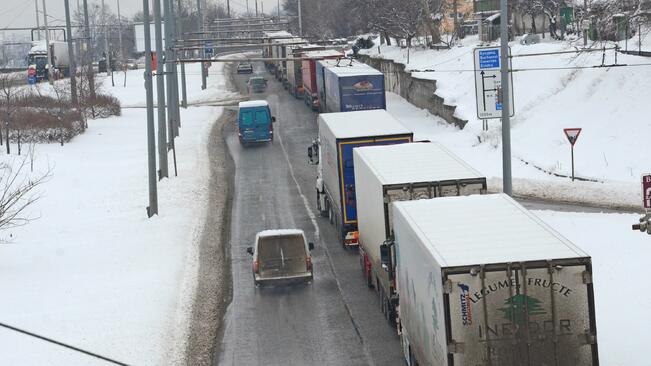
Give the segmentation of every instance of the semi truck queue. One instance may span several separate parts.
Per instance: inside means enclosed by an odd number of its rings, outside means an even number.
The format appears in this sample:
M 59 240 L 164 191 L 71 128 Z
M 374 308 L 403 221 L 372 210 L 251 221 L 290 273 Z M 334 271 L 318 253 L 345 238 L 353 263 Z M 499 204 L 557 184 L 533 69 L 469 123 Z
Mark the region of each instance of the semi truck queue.
M 377 292 L 381 305 L 379 309 L 400 337 L 406 365 L 509 366 L 534 365 L 578 366 L 599 365 L 591 257 L 506 194 L 489 194 L 487 178 L 436 141 L 415 141 L 413 132 L 387 112 L 383 73 L 369 66 L 345 57 L 341 48 L 313 45 L 283 32 L 267 34 L 264 57 L 293 60 L 266 62 L 266 68 L 293 96 L 303 99 L 308 107 L 318 111 L 318 135 L 307 149 L 308 162 L 315 166 L 316 210 L 335 227 L 343 250 L 359 252 L 360 272 L 367 286 Z

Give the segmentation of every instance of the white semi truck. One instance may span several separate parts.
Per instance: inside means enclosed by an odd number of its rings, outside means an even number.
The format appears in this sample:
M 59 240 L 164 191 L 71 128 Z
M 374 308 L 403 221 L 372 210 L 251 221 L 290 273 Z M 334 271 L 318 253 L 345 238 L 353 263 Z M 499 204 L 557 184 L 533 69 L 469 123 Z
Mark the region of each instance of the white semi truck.
M 403 351 L 408 365 L 495 366 L 598 366 L 598 355 L 591 259 L 589 255 L 560 235 L 504 193 L 398 202 L 394 203 L 393 215 L 396 255 L 397 284 L 400 301 L 398 312 Z M 385 249 L 382 260 L 389 261 Z
M 486 193 L 487 187 L 486 178 L 439 143 L 412 143 L 398 145 L 358 148 L 354 150 L 355 180 L 357 185 L 364 188 L 357 191 L 357 210 L 360 262 L 368 287 L 375 287 L 380 297 L 384 316 L 395 325 L 396 306 L 398 301 L 395 284 L 395 276 L 394 259 L 390 262 L 386 269 L 381 267 L 380 246 L 391 237 L 393 229 L 391 217 L 393 202 L 400 201 Z
M 357 246 L 357 210 L 356 197 L 357 193 L 355 179 L 353 153 L 355 148 L 366 146 L 388 145 L 408 143 L 413 141 L 413 133 L 406 128 L 402 124 L 383 109 L 378 110 L 332 113 L 323 113 L 318 116 L 319 137 L 308 150 L 308 157 L 313 164 L 318 164 L 316 185 L 317 197 L 317 208 L 322 216 L 329 217 L 330 222 L 335 225 L 338 235 L 344 247 Z

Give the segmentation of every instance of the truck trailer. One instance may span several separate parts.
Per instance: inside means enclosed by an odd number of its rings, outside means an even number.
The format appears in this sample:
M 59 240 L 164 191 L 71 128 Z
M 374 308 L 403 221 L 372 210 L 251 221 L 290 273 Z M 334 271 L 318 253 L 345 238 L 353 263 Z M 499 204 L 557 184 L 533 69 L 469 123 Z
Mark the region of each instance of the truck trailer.
M 507 195 L 492 194 L 441 198 L 394 203 L 393 220 L 399 306 L 398 310 L 401 339 L 405 359 L 409 365 L 493 366 L 597 366 L 598 356 L 591 257 L 544 223 Z
M 351 59 L 349 60 L 341 60 L 333 66 L 323 65 L 324 91 L 325 99 L 321 100 L 325 112 L 342 112 L 377 109 L 386 109 L 386 99 L 384 81 L 384 75 L 379 71 L 367 65 Z
M 336 60 L 344 57 L 344 54 L 336 50 L 327 49 L 322 51 L 311 51 L 303 54 L 302 67 L 301 69 L 304 92 L 304 100 L 306 104 L 311 107 L 314 111 L 318 111 L 320 105 L 318 92 L 317 79 L 317 69 L 318 61 L 328 59 L 334 59 Z
M 395 282 L 395 269 L 392 260 L 384 270 L 381 265 L 380 246 L 391 238 L 393 230 L 391 217 L 394 202 L 452 196 L 461 196 L 486 193 L 487 187 L 486 178 L 439 143 L 412 143 L 388 146 L 356 148 L 353 153 L 355 169 L 355 183 L 365 189 L 357 191 L 357 218 L 358 222 L 360 262 L 368 287 L 375 287 L 381 299 L 381 308 L 386 318 L 395 325 L 397 296 Z
M 325 46 L 307 44 L 305 45 L 296 45 L 291 48 L 291 52 L 287 52 L 292 58 L 298 60 L 288 60 L 286 64 L 287 66 L 287 88 L 290 94 L 292 94 L 296 99 L 304 99 L 302 71 L 302 58 L 305 53 L 311 51 L 320 51 L 325 49 Z
M 48 61 L 48 52 L 45 39 L 40 41 L 33 41 L 32 46 L 28 54 L 28 65 L 34 67 L 36 71 L 36 75 L 37 82 L 51 77 L 62 76 L 68 77 L 70 72 L 70 60 L 68 52 L 68 45 L 66 42 L 54 41 L 50 41 L 49 49 L 50 53 L 50 67 L 60 74 L 56 75 L 47 69 Z
M 320 114 L 318 118 L 319 130 L 319 136 L 317 142 L 308 150 L 308 154 L 313 160 L 315 153 L 319 155 L 316 187 L 317 195 L 317 208 L 322 216 L 328 217 L 330 221 L 337 229 L 338 235 L 345 247 L 357 244 L 356 232 L 357 228 L 356 194 L 353 158 L 353 148 L 365 146 L 398 144 L 412 142 L 413 134 L 387 112 L 382 110 L 335 113 Z

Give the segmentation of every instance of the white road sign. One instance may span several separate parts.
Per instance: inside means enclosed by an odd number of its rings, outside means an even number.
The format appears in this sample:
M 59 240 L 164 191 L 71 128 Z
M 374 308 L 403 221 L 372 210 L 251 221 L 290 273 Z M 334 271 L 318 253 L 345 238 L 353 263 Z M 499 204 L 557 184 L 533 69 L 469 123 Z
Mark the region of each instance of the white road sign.
M 136 52 L 145 52 L 145 48 L 144 23 L 138 23 L 134 25 L 135 30 Z M 156 48 L 155 37 L 155 27 L 152 20 L 150 26 L 151 51 L 155 52 Z M 161 30 L 163 37 L 163 43 L 165 40 L 164 35 L 165 33 L 164 22 L 161 22 Z
M 500 47 L 489 47 L 487 48 L 475 48 L 474 53 L 475 87 L 476 91 L 477 111 L 477 115 L 479 119 L 501 118 L 502 114 L 502 94 L 500 65 L 501 67 L 500 51 Z M 514 116 L 514 107 L 513 84 L 510 72 L 509 74 L 509 82 L 511 87 L 509 89 L 510 101 L 509 116 Z

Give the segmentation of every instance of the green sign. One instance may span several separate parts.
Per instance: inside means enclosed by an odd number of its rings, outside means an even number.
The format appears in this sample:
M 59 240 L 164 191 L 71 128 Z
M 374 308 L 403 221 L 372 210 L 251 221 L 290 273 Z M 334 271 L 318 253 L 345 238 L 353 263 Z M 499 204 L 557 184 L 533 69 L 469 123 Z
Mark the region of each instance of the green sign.
M 560 8 L 560 15 L 561 19 L 564 23 L 565 24 L 569 24 L 573 22 L 574 14 L 574 9 L 571 7 L 563 7 L 565 8 Z
M 500 311 L 504 313 L 504 318 L 508 320 L 512 320 L 517 324 L 521 325 L 524 324 L 529 315 L 543 315 L 547 313 L 543 308 L 540 300 L 520 294 L 519 294 L 505 300 L 505 305 Z

